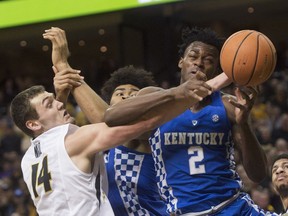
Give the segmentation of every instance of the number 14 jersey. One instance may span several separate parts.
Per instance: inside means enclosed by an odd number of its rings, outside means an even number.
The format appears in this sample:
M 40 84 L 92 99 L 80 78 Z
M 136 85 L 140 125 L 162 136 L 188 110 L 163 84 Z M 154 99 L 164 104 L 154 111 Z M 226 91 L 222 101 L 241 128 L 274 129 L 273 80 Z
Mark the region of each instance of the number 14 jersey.
M 31 145 L 22 159 L 21 166 L 25 183 L 26 183 L 37 211 L 40 216 L 60 215 L 71 216 L 76 216 L 80 215 L 87 216 L 109 216 L 114 215 L 110 204 L 105 194 L 103 189 L 107 188 L 107 177 L 105 169 L 104 159 L 101 153 L 96 154 L 92 173 L 85 173 L 78 169 L 69 156 L 65 148 L 64 139 L 72 125 L 67 124 L 60 126 L 54 127 L 32 140 Z

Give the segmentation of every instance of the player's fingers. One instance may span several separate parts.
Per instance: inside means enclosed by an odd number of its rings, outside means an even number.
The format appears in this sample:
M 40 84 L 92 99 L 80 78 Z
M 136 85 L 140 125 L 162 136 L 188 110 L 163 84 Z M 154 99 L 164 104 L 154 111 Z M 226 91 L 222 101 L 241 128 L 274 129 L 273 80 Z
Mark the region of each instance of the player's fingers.
M 64 83 L 66 84 L 56 85 L 55 86 L 56 91 L 62 91 L 66 89 L 72 90 L 73 89 L 73 85 L 72 85 L 68 83 Z
M 237 87 L 235 90 L 235 94 L 238 99 L 242 99 L 249 100 L 250 98 L 248 94 L 239 88 Z
M 77 75 L 79 76 L 75 75 L 67 75 L 65 76 L 58 76 L 56 77 L 55 75 L 54 80 L 54 82 L 62 84 L 65 83 L 69 83 L 73 82 L 82 83 L 82 82 L 84 79 L 84 77 Z
M 196 78 L 199 80 L 207 81 L 207 77 L 203 72 L 199 71 L 197 71 L 196 74 Z
M 234 100 L 230 99 L 228 100 L 229 102 L 230 103 L 234 106 L 240 109 L 244 109 L 245 107 L 241 104 Z

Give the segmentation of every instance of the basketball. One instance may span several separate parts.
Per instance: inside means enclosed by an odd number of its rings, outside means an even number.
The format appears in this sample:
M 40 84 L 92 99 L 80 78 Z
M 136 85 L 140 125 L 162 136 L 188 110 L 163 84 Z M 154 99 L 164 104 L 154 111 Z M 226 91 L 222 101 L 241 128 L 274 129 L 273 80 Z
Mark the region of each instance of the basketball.
M 266 81 L 270 77 L 274 70 L 276 65 L 276 50 L 273 44 L 267 36 L 260 32 L 253 30 L 243 30 L 235 33 L 230 36 L 225 42 L 221 50 L 220 55 L 220 63 L 223 70 L 226 75 L 235 83 L 241 86 L 255 86 L 260 84 Z

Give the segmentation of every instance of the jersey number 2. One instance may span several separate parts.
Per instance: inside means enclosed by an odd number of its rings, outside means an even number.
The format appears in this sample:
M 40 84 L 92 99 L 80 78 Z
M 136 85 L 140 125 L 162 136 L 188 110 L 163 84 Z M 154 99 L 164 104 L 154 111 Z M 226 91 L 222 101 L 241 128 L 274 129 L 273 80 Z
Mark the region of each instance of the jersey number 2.
M 198 163 L 202 161 L 204 157 L 203 150 L 203 148 L 198 146 L 196 147 L 190 147 L 188 150 L 188 154 L 191 155 L 192 155 L 189 159 L 189 161 L 190 175 L 197 174 L 205 173 L 205 165 L 197 165 L 196 167 L 196 162 L 198 162 Z
M 42 183 L 45 191 L 45 193 L 52 190 L 51 189 L 51 185 L 50 182 L 51 178 L 51 174 L 52 173 L 48 172 L 48 162 L 47 155 L 43 158 L 42 162 L 42 166 L 40 170 L 40 173 L 39 170 L 39 163 L 35 164 L 32 165 L 32 187 L 35 198 L 39 197 L 38 196 L 38 194 L 36 188 L 42 185 Z M 38 171 L 39 173 L 38 175 Z

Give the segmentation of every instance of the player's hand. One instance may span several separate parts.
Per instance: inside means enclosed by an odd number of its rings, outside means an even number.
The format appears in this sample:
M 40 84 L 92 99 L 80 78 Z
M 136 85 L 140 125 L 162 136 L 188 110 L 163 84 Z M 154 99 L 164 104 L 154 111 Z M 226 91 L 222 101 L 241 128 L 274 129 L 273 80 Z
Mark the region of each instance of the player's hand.
M 208 95 L 210 95 L 212 92 L 212 88 L 206 82 L 207 78 L 205 74 L 202 72 L 198 71 L 195 76 L 192 77 L 184 83 L 179 86 L 182 90 L 184 92 L 184 96 L 189 98 L 191 99 L 195 99 L 198 101 L 200 101 Z
M 260 91 L 259 86 L 257 87 L 240 87 L 242 88 L 237 87 L 235 91 L 235 93 L 236 99 L 230 99 L 229 101 L 234 107 L 235 105 L 235 119 L 237 124 L 247 123 L 248 119 L 250 115 L 251 110 Z
M 53 68 L 55 75 L 53 84 L 54 84 L 55 91 L 56 95 L 60 97 L 60 96 L 64 95 L 69 94 L 70 90 L 77 87 L 81 85 L 84 79 L 84 77 L 80 75 L 80 71 L 79 70 L 75 70 L 71 68 L 67 68 L 63 70 L 59 71 L 57 71 L 56 67 L 53 67 Z
M 44 33 L 43 34 L 43 38 L 46 39 L 50 40 L 52 43 L 52 61 L 53 65 L 57 67 L 58 70 L 61 70 L 65 68 L 70 67 L 68 63 L 68 58 L 70 55 L 70 53 L 68 47 L 68 43 L 66 37 L 65 31 L 57 27 L 53 27 L 44 31 L 46 32 Z

